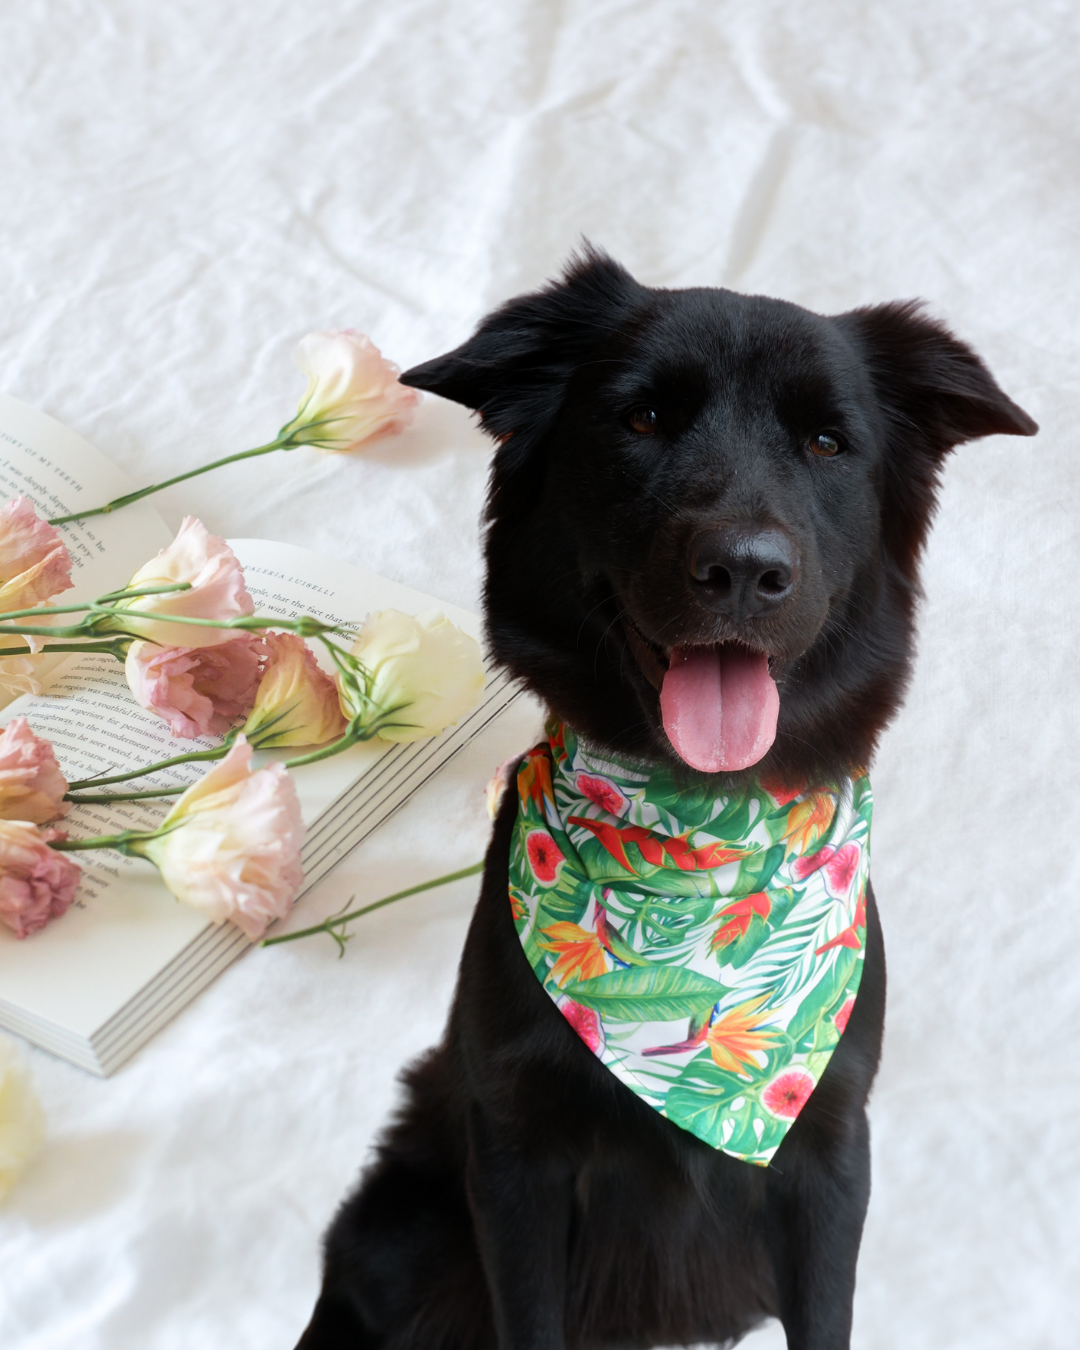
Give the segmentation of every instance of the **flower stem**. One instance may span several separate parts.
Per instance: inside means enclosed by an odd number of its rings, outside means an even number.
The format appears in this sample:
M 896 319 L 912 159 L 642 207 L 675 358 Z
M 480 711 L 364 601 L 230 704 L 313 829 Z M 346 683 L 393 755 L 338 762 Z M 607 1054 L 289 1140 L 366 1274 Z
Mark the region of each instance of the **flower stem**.
M 178 795 L 186 790 L 184 785 L 166 788 L 127 793 L 84 795 L 75 795 L 67 794 L 64 799 L 76 805 L 89 804 L 105 804 Z
M 164 481 L 119 497 L 102 506 L 51 519 L 48 524 L 56 526 L 111 512 L 173 485 L 231 463 L 271 453 L 280 449 L 290 449 L 294 446 L 276 438 L 272 443 L 227 456 Z
M 93 789 L 120 782 L 126 781 L 184 763 L 209 761 L 223 758 L 231 747 L 233 737 L 220 746 L 200 751 L 194 751 L 157 762 L 149 766 L 110 776 L 100 776 L 69 783 L 69 793 L 87 789 Z M 172 788 L 166 791 L 171 794 Z
M 127 642 L 127 637 L 113 641 L 53 643 L 45 643 L 37 652 L 44 653 L 64 653 L 68 654 L 87 653 L 108 653 L 113 655 L 121 662 L 125 662 L 125 653 L 120 650 L 121 645 Z M 12 647 L 0 646 L 0 658 L 15 655 L 38 654 L 29 646 Z
M 481 861 L 468 867 L 392 894 L 364 907 L 336 915 L 320 924 L 294 932 L 262 940 L 261 946 L 275 945 L 326 932 L 340 943 L 343 939 L 334 930 L 354 919 L 407 897 L 480 873 L 485 864 Z

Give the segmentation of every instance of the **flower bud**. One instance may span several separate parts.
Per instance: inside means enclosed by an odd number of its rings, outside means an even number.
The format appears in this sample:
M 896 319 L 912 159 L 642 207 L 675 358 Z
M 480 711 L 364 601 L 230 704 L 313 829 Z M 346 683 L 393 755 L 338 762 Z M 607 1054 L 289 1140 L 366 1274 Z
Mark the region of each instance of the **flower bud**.
M 347 727 L 339 706 L 337 689 L 332 678 L 319 667 L 311 650 L 302 639 L 290 633 L 268 632 L 263 639 L 268 659 L 255 699 L 255 703 L 244 727 L 244 733 L 256 748 L 317 745 L 339 738 Z

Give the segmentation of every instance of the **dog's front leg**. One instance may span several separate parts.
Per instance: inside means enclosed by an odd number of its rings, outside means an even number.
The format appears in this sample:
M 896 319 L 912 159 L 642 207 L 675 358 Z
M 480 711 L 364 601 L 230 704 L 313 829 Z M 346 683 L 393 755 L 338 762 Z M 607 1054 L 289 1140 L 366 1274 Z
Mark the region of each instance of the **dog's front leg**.
M 560 1350 L 564 1346 L 566 1277 L 573 1180 L 569 1168 L 550 1158 L 529 1157 L 493 1127 L 477 1107 L 470 1113 L 467 1188 L 480 1254 L 491 1295 L 499 1350 Z

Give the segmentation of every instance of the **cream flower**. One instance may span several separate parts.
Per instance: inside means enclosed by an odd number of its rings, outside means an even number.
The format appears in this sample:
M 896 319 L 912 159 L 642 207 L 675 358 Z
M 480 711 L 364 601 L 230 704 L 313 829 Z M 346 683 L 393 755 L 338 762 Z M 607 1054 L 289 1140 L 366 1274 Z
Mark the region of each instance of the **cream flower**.
M 129 631 L 165 647 L 197 648 L 231 642 L 237 637 L 237 630 L 171 623 L 161 619 L 137 619 L 139 612 L 223 621 L 253 614 L 255 604 L 246 589 L 241 564 L 224 540 L 210 534 L 198 519 L 187 516 L 173 542 L 134 574 L 128 584 L 129 589 L 189 582 L 190 590 L 148 596 L 121 602 L 118 614 L 101 619 L 94 627 L 101 632 Z
M 333 680 L 319 667 L 308 645 L 300 637 L 288 633 L 267 632 L 263 640 L 269 657 L 244 732 L 258 748 L 322 744 L 340 737 L 347 727 L 339 706 L 337 690 Z
M 13 930 L 18 938 L 26 938 L 66 912 L 74 897 L 82 870 L 68 856 L 49 847 L 50 840 L 65 838 L 64 832 L 49 828 L 40 831 L 28 821 L 0 820 L 0 921 Z
M 421 397 L 418 392 L 398 383 L 399 368 L 384 359 L 369 338 L 353 330 L 313 332 L 302 338 L 294 358 L 309 382 L 296 417 L 279 431 L 279 438 L 295 444 L 305 443 L 340 452 L 350 451 L 379 434 L 402 431 L 411 421 Z
M 260 679 L 263 644 L 255 633 L 244 633 L 214 647 L 164 647 L 142 640 L 131 643 L 124 667 L 130 689 L 141 706 L 165 719 L 175 737 L 186 738 L 225 733 L 252 708 Z
M 45 658 L 39 656 L 14 656 L 0 659 L 0 691 L 15 696 L 26 694 L 40 694 L 42 686 L 34 674 L 37 663 Z M 27 639 L 25 645 L 37 640 Z
M 0 734 L 0 818 L 43 824 L 63 816 L 71 808 L 63 799 L 69 784 L 60 769 L 52 744 L 32 731 L 25 717 L 18 717 L 11 720 Z
M 18 1053 L 14 1043 L 8 1037 L 0 1037 L 0 1201 L 7 1196 L 16 1181 L 40 1149 L 45 1137 L 45 1116 L 33 1087 L 28 1067 Z
M 377 720 L 379 737 L 388 741 L 409 742 L 433 736 L 457 721 L 478 703 L 484 689 L 485 675 L 478 643 L 440 614 L 432 612 L 417 618 L 392 609 L 369 615 L 350 651 L 370 677 L 366 690 L 340 679 L 342 712 L 349 718 L 362 717 L 365 725 Z
M 178 899 L 204 912 L 215 924 L 230 920 L 253 939 L 259 938 L 271 922 L 287 914 L 303 880 L 300 857 L 305 828 L 293 780 L 281 764 L 251 772 L 252 749 L 242 734 L 222 761 L 211 768 L 202 779 L 186 790 L 166 817 L 160 836 L 129 847 L 157 864 L 165 884 Z

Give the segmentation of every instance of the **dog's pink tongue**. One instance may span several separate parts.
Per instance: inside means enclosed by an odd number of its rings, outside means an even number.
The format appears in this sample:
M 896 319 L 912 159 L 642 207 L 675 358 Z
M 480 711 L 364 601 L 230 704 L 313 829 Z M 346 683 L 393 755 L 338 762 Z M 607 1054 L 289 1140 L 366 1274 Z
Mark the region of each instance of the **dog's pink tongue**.
M 775 740 L 779 703 L 778 691 L 768 669 L 768 656 L 729 646 L 718 648 L 675 648 L 661 688 L 660 703 L 665 732 L 677 752 L 690 766 L 706 772 L 741 770 L 761 760 Z

